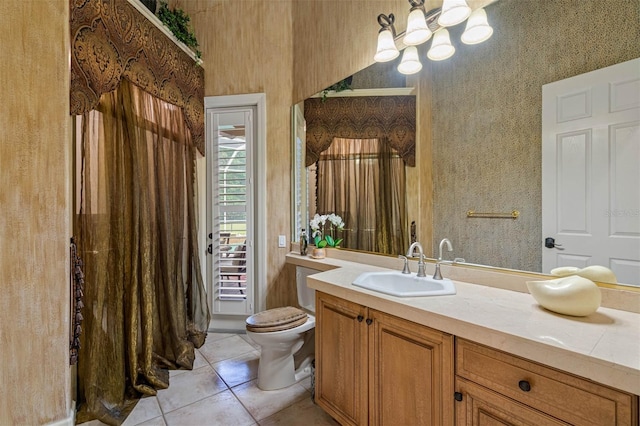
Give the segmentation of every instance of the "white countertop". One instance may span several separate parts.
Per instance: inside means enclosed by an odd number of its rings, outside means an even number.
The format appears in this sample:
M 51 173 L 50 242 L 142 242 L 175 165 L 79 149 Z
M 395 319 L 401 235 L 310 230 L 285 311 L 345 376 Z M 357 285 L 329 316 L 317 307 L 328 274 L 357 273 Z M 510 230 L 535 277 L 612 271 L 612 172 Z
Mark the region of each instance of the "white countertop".
M 457 295 L 444 296 L 400 298 L 357 287 L 351 284 L 360 273 L 385 269 L 374 266 L 334 259 L 318 260 L 287 254 L 288 262 L 326 271 L 308 277 L 307 282 L 311 288 L 342 298 L 460 337 L 470 340 L 628 392 L 640 395 L 640 314 L 626 311 L 602 307 L 588 317 L 574 317 L 556 314 L 541 308 L 530 294 L 453 280 L 457 290 Z

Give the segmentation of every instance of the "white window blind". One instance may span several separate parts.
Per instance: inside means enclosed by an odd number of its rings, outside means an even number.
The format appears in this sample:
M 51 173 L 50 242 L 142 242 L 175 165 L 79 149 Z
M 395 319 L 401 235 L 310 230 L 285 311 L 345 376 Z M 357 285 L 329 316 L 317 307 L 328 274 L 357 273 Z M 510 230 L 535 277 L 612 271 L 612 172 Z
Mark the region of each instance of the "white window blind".
M 214 140 L 213 164 L 212 173 L 213 237 L 214 277 L 214 313 L 234 315 L 252 313 L 253 298 L 252 273 L 252 242 L 251 216 L 252 192 L 251 187 L 252 175 L 251 158 L 250 154 L 252 137 L 251 122 L 252 110 L 234 110 L 227 112 L 217 112 L 214 120 L 217 136 Z

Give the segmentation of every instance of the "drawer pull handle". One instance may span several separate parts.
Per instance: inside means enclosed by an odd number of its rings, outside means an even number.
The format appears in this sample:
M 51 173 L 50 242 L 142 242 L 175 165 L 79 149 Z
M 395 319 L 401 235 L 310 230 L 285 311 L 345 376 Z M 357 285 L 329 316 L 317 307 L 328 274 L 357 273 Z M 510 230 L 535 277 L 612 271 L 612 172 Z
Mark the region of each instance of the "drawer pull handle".
M 523 391 L 528 392 L 531 390 L 531 386 L 529 382 L 525 380 L 521 380 L 518 384 L 519 388 Z
M 360 322 L 362 322 L 364 318 L 362 315 L 358 315 L 357 317 L 357 321 Z
M 454 392 L 454 399 L 457 401 L 462 401 L 463 399 L 463 394 L 460 392 Z
M 372 319 L 368 318 L 366 321 L 367 325 L 371 325 L 373 321 Z

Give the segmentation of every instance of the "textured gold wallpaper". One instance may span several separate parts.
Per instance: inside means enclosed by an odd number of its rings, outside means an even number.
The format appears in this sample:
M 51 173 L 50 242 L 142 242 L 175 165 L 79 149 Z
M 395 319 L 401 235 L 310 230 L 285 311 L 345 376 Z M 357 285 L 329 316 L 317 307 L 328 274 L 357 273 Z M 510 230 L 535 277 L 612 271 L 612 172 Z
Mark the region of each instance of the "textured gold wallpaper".
M 0 97 L 2 104 L 0 119 L 0 180 L 3 186 L 0 199 L 0 425 L 43 425 L 62 420 L 68 416 L 72 401 L 69 362 L 70 274 L 69 257 L 71 203 L 69 194 L 71 179 L 71 122 L 69 114 L 69 2 L 65 0 L 37 1 L 5 0 L 0 3 Z
M 640 2 L 636 0 L 501 0 L 486 8 L 494 34 L 486 43 L 468 47 L 459 41 L 463 24 L 451 30 L 451 38 L 457 50 L 451 59 L 439 63 L 431 62 L 427 73 L 433 80 L 432 122 L 434 191 L 434 248 L 441 238 L 448 237 L 454 244 L 454 255 L 471 262 L 531 271 L 541 271 L 541 113 L 542 85 L 629 60 L 640 56 Z M 509 212 L 516 208 L 521 214 L 517 220 L 501 219 L 466 219 L 468 209 L 490 212 Z

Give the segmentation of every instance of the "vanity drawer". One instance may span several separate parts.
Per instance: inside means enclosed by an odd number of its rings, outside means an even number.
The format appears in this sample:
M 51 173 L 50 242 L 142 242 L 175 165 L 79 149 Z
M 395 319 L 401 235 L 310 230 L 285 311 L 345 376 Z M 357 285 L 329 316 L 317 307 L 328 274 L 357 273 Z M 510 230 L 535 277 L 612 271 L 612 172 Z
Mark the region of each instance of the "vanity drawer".
M 561 371 L 462 339 L 456 339 L 456 374 L 492 390 L 566 422 L 577 425 L 638 425 L 637 397 Z

